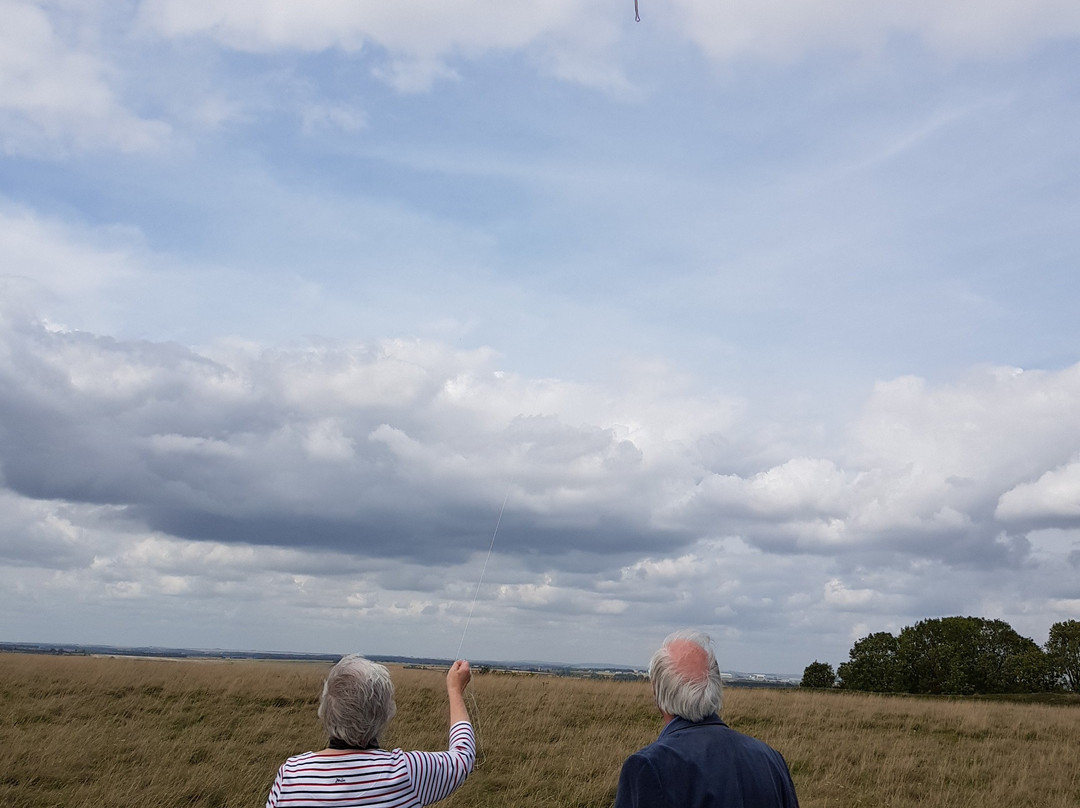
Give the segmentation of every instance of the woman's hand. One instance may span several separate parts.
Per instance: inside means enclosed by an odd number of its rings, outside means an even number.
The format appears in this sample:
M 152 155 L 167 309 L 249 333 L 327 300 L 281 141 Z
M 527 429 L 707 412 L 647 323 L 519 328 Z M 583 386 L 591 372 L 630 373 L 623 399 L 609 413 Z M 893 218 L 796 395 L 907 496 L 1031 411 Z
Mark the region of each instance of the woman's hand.
M 456 660 L 450 668 L 447 674 L 447 691 L 453 693 L 463 693 L 471 678 L 471 671 L 468 661 L 464 660 Z

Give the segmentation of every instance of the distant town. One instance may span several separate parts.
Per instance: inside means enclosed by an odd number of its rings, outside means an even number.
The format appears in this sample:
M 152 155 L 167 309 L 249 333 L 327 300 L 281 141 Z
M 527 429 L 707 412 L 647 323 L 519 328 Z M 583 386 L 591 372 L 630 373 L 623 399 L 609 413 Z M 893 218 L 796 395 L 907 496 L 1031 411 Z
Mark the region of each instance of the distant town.
M 130 647 L 56 643 L 0 642 L 0 653 L 15 653 L 96 656 L 119 656 L 172 659 L 221 659 L 322 662 L 334 663 L 341 658 L 341 654 L 212 649 L 167 648 L 154 646 L 138 646 Z M 475 672 L 511 675 L 541 675 L 622 680 L 641 680 L 647 678 L 646 670 L 625 666 L 597 664 L 568 664 L 530 661 L 516 662 L 477 660 L 471 662 Z M 722 672 L 725 685 L 735 687 L 793 687 L 799 685 L 799 678 L 774 673 Z M 417 668 L 437 667 L 446 668 L 452 663 L 449 659 L 370 654 L 368 658 L 379 662 Z

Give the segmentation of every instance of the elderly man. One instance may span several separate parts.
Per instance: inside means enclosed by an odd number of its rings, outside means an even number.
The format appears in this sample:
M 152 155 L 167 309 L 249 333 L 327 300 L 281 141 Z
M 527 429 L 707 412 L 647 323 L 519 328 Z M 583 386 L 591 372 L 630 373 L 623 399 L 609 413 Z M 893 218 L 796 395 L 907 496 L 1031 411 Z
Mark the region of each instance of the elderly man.
M 650 661 L 650 676 L 656 702 L 665 723 L 657 741 L 628 757 L 622 766 L 614 808 L 797 808 L 798 804 L 791 776 L 782 755 L 764 743 L 730 729 L 719 717 L 722 700 L 722 680 L 709 636 L 697 631 L 685 629 L 669 635 Z
M 330 740 L 326 749 L 290 757 L 279 769 L 265 808 L 360 808 L 420 808 L 447 797 L 464 782 L 475 761 L 475 739 L 462 694 L 472 677 L 468 661 L 455 661 L 447 673 L 446 683 L 449 705 L 449 749 L 438 752 L 384 750 L 377 738 L 396 713 L 393 685 L 386 668 L 361 656 L 351 655 L 342 658 L 330 671 L 324 684 L 317 714 Z

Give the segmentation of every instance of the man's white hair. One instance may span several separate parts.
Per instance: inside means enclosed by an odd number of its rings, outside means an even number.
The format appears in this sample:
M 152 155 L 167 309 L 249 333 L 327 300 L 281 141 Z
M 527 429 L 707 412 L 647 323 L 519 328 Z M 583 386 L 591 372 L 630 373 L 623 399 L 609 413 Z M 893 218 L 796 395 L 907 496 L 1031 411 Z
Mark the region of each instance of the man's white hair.
M 682 629 L 669 635 L 651 659 L 649 673 L 657 706 L 664 713 L 697 722 L 720 712 L 722 705 L 722 679 L 710 637 L 703 632 L 692 629 Z M 684 653 L 672 653 L 672 645 L 677 650 L 688 643 L 700 649 L 700 655 L 693 654 L 697 659 L 688 660 Z

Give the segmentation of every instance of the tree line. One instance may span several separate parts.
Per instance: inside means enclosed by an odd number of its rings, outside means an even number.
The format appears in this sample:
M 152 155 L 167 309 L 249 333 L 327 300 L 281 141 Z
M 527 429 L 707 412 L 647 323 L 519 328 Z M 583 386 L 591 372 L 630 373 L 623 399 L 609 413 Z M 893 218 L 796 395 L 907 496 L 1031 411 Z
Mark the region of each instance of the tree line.
M 890 693 L 962 695 L 1067 691 L 1080 693 L 1080 621 L 1072 620 L 1054 623 L 1044 647 L 1021 635 L 1004 621 L 972 617 L 946 617 L 925 620 L 903 628 L 897 636 L 887 632 L 873 633 L 855 642 L 849 654 L 849 660 L 835 669 L 828 663 L 815 661 L 805 668 L 801 684 L 805 687 L 838 687 L 851 690 Z

